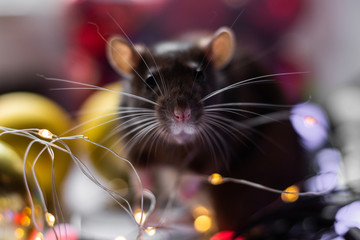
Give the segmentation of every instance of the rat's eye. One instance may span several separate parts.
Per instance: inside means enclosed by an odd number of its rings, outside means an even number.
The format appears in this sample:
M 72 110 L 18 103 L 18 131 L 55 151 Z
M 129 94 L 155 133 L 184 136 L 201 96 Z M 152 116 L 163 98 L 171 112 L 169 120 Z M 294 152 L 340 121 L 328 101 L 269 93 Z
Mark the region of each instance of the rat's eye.
M 151 90 L 155 88 L 156 84 L 156 80 L 154 76 L 153 75 L 149 75 L 146 79 L 145 81 L 146 85 L 146 89 Z
M 206 77 L 204 72 L 200 69 L 196 69 L 194 72 L 194 77 L 196 82 L 200 84 L 204 84 L 206 81 Z

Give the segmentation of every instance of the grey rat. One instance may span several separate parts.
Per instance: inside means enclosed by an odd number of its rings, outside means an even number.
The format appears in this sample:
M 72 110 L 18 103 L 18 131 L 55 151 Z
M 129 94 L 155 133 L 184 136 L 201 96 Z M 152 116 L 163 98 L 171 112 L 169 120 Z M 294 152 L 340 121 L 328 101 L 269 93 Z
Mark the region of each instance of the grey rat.
M 297 136 L 289 121 L 269 121 L 258 126 L 251 126 L 251 119 L 266 118 L 267 114 L 271 113 L 275 104 L 286 104 L 275 82 L 269 83 L 260 77 L 268 76 L 263 66 L 246 54 L 246 50 L 238 47 L 232 30 L 226 27 L 222 27 L 212 34 L 195 34 L 172 41 L 161 42 L 149 48 L 140 44 L 135 45 L 121 37 L 114 36 L 109 43 L 108 57 L 111 64 L 123 77 L 124 91 L 148 100 L 133 97 L 123 96 L 120 106 L 124 109 L 122 127 L 129 159 L 137 166 L 152 168 L 165 165 L 194 172 L 200 174 L 209 174 L 216 172 L 228 177 L 241 178 L 260 183 L 276 188 L 283 189 L 303 179 L 305 165 Z M 229 183 L 216 186 L 207 186 L 212 201 L 219 230 L 230 230 L 239 231 L 261 214 L 265 208 L 280 196 L 274 194 Z

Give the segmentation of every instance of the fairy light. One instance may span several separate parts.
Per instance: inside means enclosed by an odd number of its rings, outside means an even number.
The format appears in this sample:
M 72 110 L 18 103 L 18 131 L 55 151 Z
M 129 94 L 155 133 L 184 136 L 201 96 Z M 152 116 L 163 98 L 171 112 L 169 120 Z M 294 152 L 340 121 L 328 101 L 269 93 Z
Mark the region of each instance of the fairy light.
M 206 215 L 201 215 L 196 218 L 194 222 L 194 226 L 195 230 L 201 233 L 207 232 L 212 226 L 212 220 L 210 216 Z
M 34 240 L 44 240 L 44 237 L 42 233 L 40 232 L 38 232 L 35 237 Z
M 139 208 L 139 210 L 135 211 L 134 216 L 135 219 L 138 224 L 143 224 L 145 221 L 146 217 L 146 214 L 143 210 L 142 212 Z
M 25 153 L 23 166 L 26 166 L 26 161 L 34 143 L 39 143 L 44 145 L 43 151 L 48 150 L 52 161 L 54 156 L 53 148 L 60 149 L 70 155 L 75 163 L 82 162 L 72 151 L 64 140 L 83 140 L 108 152 L 129 164 L 132 169 L 135 173 L 140 184 L 141 180 L 136 170 L 129 160 L 122 157 L 112 150 L 102 145 L 92 141 L 88 137 L 81 135 L 63 137 L 58 137 L 46 129 L 16 129 L 1 127 L 0 125 L 0 137 L 4 134 L 11 134 L 21 136 L 32 140 L 28 146 Z M 28 185 L 25 171 L 24 178 L 26 185 L 26 189 L 30 199 L 30 207 L 24 208 L 23 213 L 24 215 L 28 215 L 26 219 L 31 215 L 30 223 L 38 230 L 32 239 L 35 240 L 44 240 L 45 238 L 41 230 L 43 227 L 43 223 L 39 224 L 38 225 L 36 215 L 43 215 L 45 221 L 48 226 L 53 227 L 55 224 L 55 216 L 46 211 L 44 212 L 42 207 L 33 201 L 33 197 Z M 143 228 L 147 215 L 153 210 L 151 206 L 147 214 L 140 210 L 134 212 L 129 202 L 121 196 L 118 196 L 127 204 L 117 203 L 140 225 L 139 232 L 139 236 L 144 230 L 149 236 L 155 234 L 156 230 L 155 228 Z M 117 201 L 114 196 L 115 192 L 100 184 L 94 176 L 86 169 L 79 169 L 93 182 L 102 188 L 107 193 Z M 125 237 L 120 236 L 115 240 L 126 240 Z M 41 138 L 51 140 L 51 145 L 49 142 L 41 140 Z M 149 198 L 155 203 L 155 197 L 147 196 Z M 7 217 L 0 214 L 0 220 Z M 43 196 L 42 203 L 47 207 Z M 33 165 L 33 173 L 35 172 L 34 163 Z M 0 196 L 0 204 L 3 199 Z M 35 164 L 39 157 L 38 157 L 34 161 Z M 41 193 L 42 189 L 39 189 Z
M 22 217 L 20 222 L 22 226 L 28 227 L 30 225 L 31 221 L 31 219 L 27 216 L 23 216 L 25 217 Z
M 49 227 L 53 227 L 55 223 L 55 216 L 48 212 L 45 213 L 45 218 L 47 223 Z
M 23 213 L 25 213 L 27 215 L 31 215 L 31 208 L 29 207 L 25 207 L 23 211 Z
M 17 240 L 18 239 L 22 239 L 24 237 L 25 233 L 24 229 L 20 228 L 17 228 L 14 232 L 14 234 Z
M 200 206 L 195 207 L 192 211 L 192 214 L 194 218 L 195 218 L 201 215 L 209 215 L 209 210 L 205 207 L 200 205 Z
M 51 139 L 49 140 L 53 139 L 53 135 L 54 136 L 49 130 L 45 129 L 41 129 L 38 131 L 38 135 L 46 139 Z
M 156 233 L 156 228 L 152 227 L 148 227 L 145 229 L 145 233 L 146 232 L 148 236 L 154 236 Z
M 293 185 L 285 189 L 284 193 L 281 194 L 281 197 L 282 201 L 287 202 L 295 202 L 299 197 L 298 192 L 299 194 L 299 188 L 297 186 Z
M 304 125 L 307 127 L 313 127 L 317 122 L 315 118 L 311 116 L 305 116 L 304 119 Z
M 208 179 L 209 182 L 214 185 L 218 185 L 223 183 L 223 178 L 220 174 L 216 173 L 214 173 L 210 175 Z

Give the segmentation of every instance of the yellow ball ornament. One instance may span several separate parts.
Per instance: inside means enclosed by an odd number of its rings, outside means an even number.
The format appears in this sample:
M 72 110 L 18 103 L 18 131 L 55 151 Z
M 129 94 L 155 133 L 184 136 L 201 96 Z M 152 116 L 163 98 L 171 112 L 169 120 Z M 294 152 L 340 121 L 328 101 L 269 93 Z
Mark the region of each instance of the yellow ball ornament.
M 0 126 L 17 129 L 37 128 L 42 129 L 48 129 L 53 133 L 59 135 L 71 128 L 73 124 L 71 119 L 67 112 L 57 104 L 51 100 L 43 96 L 37 94 L 25 92 L 14 92 L 0 95 Z M 49 155 L 45 153 L 39 159 L 35 167 L 37 176 L 41 186 L 48 196 L 50 197 L 52 193 L 51 178 L 51 169 L 52 163 Z M 65 153 L 61 151 L 55 150 L 55 182 L 59 188 L 69 168 L 71 161 L 70 157 Z M 25 137 L 11 134 L 5 134 L 0 136 L 0 140 L 9 144 L 22 159 L 31 140 Z M 27 161 L 27 168 L 31 167 L 32 163 L 43 147 L 41 144 L 34 144 L 32 149 L 29 154 Z

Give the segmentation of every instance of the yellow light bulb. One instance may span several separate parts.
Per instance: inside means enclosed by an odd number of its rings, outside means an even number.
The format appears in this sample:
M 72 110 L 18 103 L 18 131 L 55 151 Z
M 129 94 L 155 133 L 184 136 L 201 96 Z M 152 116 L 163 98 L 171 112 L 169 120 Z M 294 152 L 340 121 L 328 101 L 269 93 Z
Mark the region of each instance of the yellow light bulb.
M 192 210 L 192 214 L 194 218 L 195 218 L 201 215 L 209 215 L 209 211 L 206 207 L 202 206 L 198 206 L 196 207 Z
M 30 225 L 31 221 L 31 219 L 27 216 L 25 216 L 21 218 L 20 222 L 22 226 L 28 227 Z
M 197 231 L 202 233 L 206 232 L 211 229 L 212 224 L 212 220 L 209 216 L 205 215 L 200 215 L 202 216 L 197 217 L 194 222 L 194 227 L 196 230 Z
M 14 234 L 17 240 L 18 239 L 22 239 L 24 237 L 25 233 L 25 231 L 21 228 L 17 228 L 14 233 Z
M 145 229 L 145 233 L 146 232 L 148 236 L 154 236 L 156 233 L 156 228 L 152 227 L 148 227 Z
M 38 232 L 35 237 L 34 240 L 44 240 L 44 237 L 42 233 L 40 232 Z
M 31 208 L 29 207 L 25 207 L 23 211 L 23 213 L 25 213 L 27 215 L 31 215 Z
M 284 193 L 281 194 L 281 197 L 282 201 L 287 202 L 295 202 L 299 197 L 297 193 L 299 193 L 299 188 L 297 186 L 293 185 L 285 189 Z
M 55 223 L 55 216 L 48 212 L 45 213 L 45 218 L 47 223 L 49 227 L 53 227 Z
M 221 175 L 217 173 L 213 173 L 213 174 L 209 176 L 208 180 L 211 184 L 215 185 L 219 185 L 219 184 L 223 183 L 223 179 Z
M 53 139 L 53 135 L 54 136 L 49 130 L 45 129 L 41 129 L 38 131 L 38 135 L 46 139 Z
M 135 211 L 134 216 L 135 219 L 138 224 L 143 224 L 145 221 L 146 217 L 146 214 L 143 210 L 142 212 L 139 208 L 139 210 Z
M 304 121 L 304 125 L 307 127 L 312 127 L 317 123 L 316 119 L 310 116 L 305 116 Z

